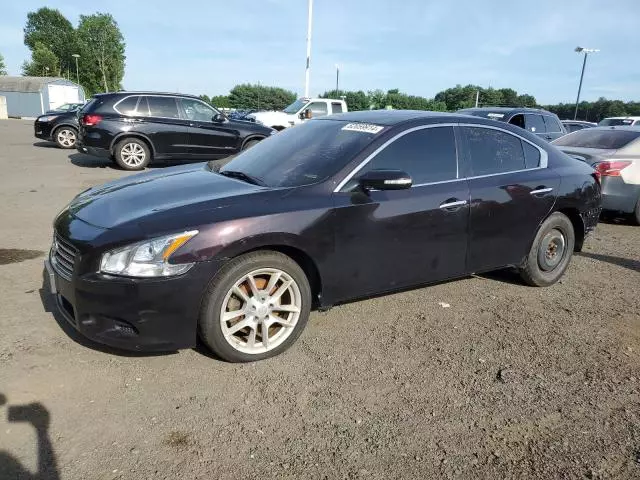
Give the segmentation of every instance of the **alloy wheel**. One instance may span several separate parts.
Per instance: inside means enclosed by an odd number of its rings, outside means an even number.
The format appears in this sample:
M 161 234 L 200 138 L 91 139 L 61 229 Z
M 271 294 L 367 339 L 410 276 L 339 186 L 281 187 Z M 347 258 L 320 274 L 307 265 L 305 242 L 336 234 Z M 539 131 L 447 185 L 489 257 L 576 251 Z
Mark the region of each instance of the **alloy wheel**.
M 289 274 L 276 268 L 260 268 L 241 277 L 226 294 L 220 312 L 220 322 L 224 339 L 235 349 L 246 354 L 261 354 L 278 347 L 291 335 L 299 319 L 302 305 L 302 297 L 299 286 Z
M 76 142 L 76 135 L 74 131 L 69 129 L 62 129 L 56 133 L 56 138 L 59 144 L 65 147 L 69 147 L 69 148 L 74 146 Z
M 137 143 L 127 143 L 121 148 L 120 155 L 123 163 L 130 167 L 138 167 L 143 164 L 146 158 L 146 153 L 142 146 Z

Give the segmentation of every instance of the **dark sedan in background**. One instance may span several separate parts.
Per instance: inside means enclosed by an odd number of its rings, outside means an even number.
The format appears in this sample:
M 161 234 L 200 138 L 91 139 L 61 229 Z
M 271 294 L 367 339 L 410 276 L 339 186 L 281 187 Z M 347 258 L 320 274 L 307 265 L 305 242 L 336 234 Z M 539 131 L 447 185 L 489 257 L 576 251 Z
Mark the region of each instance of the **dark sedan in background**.
M 80 112 L 80 128 L 77 149 L 81 152 L 113 159 L 120 168 L 127 170 L 142 170 L 154 159 L 206 160 L 223 158 L 250 148 L 277 131 L 250 121 L 232 120 L 198 97 L 189 95 L 147 92 L 115 92 L 95 95 Z
M 597 126 L 597 123 L 590 122 L 577 120 L 561 120 L 562 125 L 563 125 L 568 133 L 570 133 L 587 128 L 591 128 Z
M 439 113 L 385 110 L 341 114 L 317 118 L 271 137 L 239 155 L 219 170 L 208 164 L 174 167 L 127 177 L 80 193 L 54 221 L 54 242 L 46 264 L 58 306 L 70 323 L 87 337 L 112 346 L 142 350 L 168 350 L 195 346 L 197 333 L 216 354 L 229 361 L 253 361 L 273 356 L 289 348 L 305 327 L 312 307 L 326 308 L 342 302 L 510 266 L 517 268 L 526 283 L 536 286 L 551 286 L 564 274 L 573 252 L 581 249 L 585 236 L 595 227 L 600 211 L 600 187 L 591 167 L 568 156 L 523 129 L 477 117 Z
M 640 127 L 596 127 L 573 133 L 552 142 L 566 153 L 594 167 L 601 178 L 604 211 L 620 213 L 632 216 L 636 222 L 640 225 Z
M 69 111 L 44 115 L 37 117 L 34 123 L 34 134 L 36 138 L 55 142 L 60 148 L 69 149 L 76 147 L 79 126 L 77 115 L 77 111 Z

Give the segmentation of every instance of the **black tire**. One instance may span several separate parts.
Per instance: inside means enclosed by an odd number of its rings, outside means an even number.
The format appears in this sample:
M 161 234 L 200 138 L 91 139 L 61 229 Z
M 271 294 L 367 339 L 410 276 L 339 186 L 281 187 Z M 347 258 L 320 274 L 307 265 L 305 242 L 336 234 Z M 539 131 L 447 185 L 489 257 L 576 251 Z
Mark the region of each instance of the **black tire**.
M 114 150 L 115 161 L 120 168 L 126 170 L 131 171 L 142 170 L 148 165 L 151 160 L 151 151 L 145 142 L 139 139 L 130 137 L 122 140 L 117 143 Z
M 260 140 L 256 139 L 252 140 L 250 140 L 245 143 L 242 148 L 243 151 L 248 149 L 254 146 L 260 142 Z
M 63 125 L 55 129 L 52 134 L 52 138 L 59 148 L 66 149 L 70 149 L 75 148 L 77 140 L 77 129 L 69 126 Z
M 524 263 L 519 270 L 520 275 L 525 282 L 532 286 L 549 286 L 557 282 L 565 272 L 572 256 L 575 244 L 575 232 L 571 222 L 567 216 L 559 212 L 555 212 L 544 221 L 538 231 L 534 240 L 530 251 Z M 559 252 L 561 243 L 565 244 Z
M 280 354 L 289 348 L 298 338 L 307 324 L 311 307 L 311 291 L 308 279 L 301 267 L 289 257 L 279 252 L 264 250 L 242 255 L 233 259 L 222 268 L 211 281 L 204 295 L 199 322 L 199 334 L 204 343 L 220 358 L 229 362 L 248 362 L 261 360 Z M 236 283 L 252 271 L 267 268 L 278 269 L 285 273 L 292 278 L 299 288 L 301 304 L 298 320 L 289 336 L 280 344 L 271 350 L 260 353 L 246 353 L 235 348 L 224 337 L 220 320 L 220 316 L 225 298 Z

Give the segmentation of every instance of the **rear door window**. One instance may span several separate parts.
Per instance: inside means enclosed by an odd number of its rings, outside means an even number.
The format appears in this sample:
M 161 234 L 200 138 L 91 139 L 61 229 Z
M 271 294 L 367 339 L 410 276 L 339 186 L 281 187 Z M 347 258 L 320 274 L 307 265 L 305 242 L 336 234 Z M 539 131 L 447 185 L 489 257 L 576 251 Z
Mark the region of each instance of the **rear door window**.
M 118 102 L 114 106 L 114 110 L 123 115 L 135 115 L 136 111 L 136 107 L 138 102 L 139 96 L 131 96 L 125 98 Z
M 457 179 L 457 159 L 455 139 L 453 127 L 435 127 L 422 129 L 409 133 L 395 140 L 374 157 L 360 173 L 376 169 L 392 169 L 404 171 L 410 175 L 414 185 Z
M 472 176 L 479 176 L 504 173 L 526 169 L 526 163 L 522 142 L 519 138 L 504 131 L 477 127 L 461 127 L 466 139 L 468 154 L 471 162 Z M 535 156 L 530 162 L 535 163 Z
M 554 133 L 558 133 L 562 131 L 560 124 L 557 119 L 553 117 L 548 115 L 544 115 L 543 118 L 546 127 L 546 131 L 549 132 Z
M 544 121 L 541 114 L 525 114 L 525 124 L 526 130 L 530 131 L 530 132 L 538 134 L 542 133 L 546 133 L 546 129 Z
M 154 117 L 173 118 L 179 118 L 178 108 L 174 97 L 152 96 L 147 97 L 150 112 L 150 116 Z

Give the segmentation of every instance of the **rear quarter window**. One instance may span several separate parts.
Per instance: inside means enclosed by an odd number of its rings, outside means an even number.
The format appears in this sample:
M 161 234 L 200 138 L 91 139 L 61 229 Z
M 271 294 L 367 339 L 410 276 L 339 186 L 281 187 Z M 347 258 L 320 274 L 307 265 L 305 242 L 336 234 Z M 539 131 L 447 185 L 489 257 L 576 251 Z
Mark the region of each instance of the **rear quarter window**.
M 556 132 L 561 132 L 562 128 L 559 121 L 555 118 L 552 116 L 547 115 L 543 115 L 544 122 L 546 126 L 546 131 L 552 133 Z

